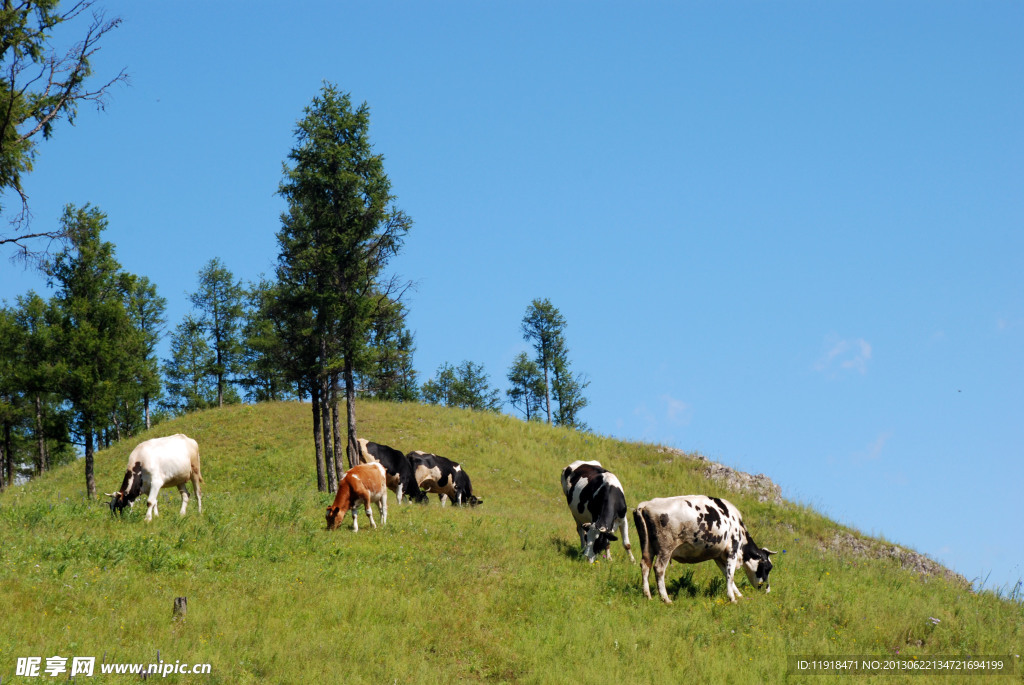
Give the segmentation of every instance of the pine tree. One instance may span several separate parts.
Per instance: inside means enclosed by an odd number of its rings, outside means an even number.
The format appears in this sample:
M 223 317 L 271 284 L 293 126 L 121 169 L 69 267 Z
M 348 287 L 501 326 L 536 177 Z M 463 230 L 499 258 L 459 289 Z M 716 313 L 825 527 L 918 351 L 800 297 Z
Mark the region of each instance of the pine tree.
M 136 352 L 135 363 L 137 391 L 141 398 L 145 429 L 150 429 L 152 425 L 150 406 L 153 399 L 159 397 L 161 386 L 159 362 L 156 356 L 156 348 L 161 338 L 167 322 L 165 317 L 166 299 L 157 294 L 156 287 L 147 277 L 130 276 L 128 283 L 128 291 L 125 305 L 134 327 L 139 334 L 139 348 Z
M 115 407 L 118 395 L 130 374 L 126 367 L 125 342 L 133 339 L 136 334 L 124 306 L 126 282 L 112 244 L 101 240 L 101 234 L 107 225 L 107 218 L 100 210 L 87 206 L 78 209 L 68 204 L 62 218 L 62 230 L 69 238 L 69 244 L 46 265 L 46 272 L 57 291 L 54 299 L 57 313 L 61 359 L 57 369 L 62 379 L 62 391 L 73 408 L 76 429 L 83 440 L 86 486 L 88 497 L 96 497 L 93 463 L 96 435 L 104 429 Z
M 536 354 L 535 363 L 543 372 L 543 382 L 545 389 L 545 406 L 548 423 L 583 429 L 588 427 L 579 419 L 579 412 L 589 404 L 582 391 L 590 384 L 585 377 L 571 371 L 564 334 L 566 323 L 559 311 L 546 298 L 534 300 L 528 308 L 522 322 L 523 338 L 532 343 Z M 556 404 L 552 412 L 552 398 Z
M 307 108 L 295 131 L 296 146 L 291 150 L 279 191 L 288 204 L 278 236 L 280 250 L 277 276 L 283 290 L 282 303 L 303 317 L 309 312 L 316 349 L 315 386 L 320 389 L 339 370 L 345 386 L 347 437 L 350 467 L 359 448 L 356 441 L 355 376 L 364 359 L 373 315 L 387 298 L 396 299 L 403 286 L 395 279 L 382 284 L 380 274 L 399 249 L 412 221 L 394 206 L 391 184 L 383 169 L 383 156 L 374 153 L 369 138 L 369 108 L 365 103 L 354 109 L 348 94 L 341 93 L 333 84 L 324 84 L 320 93 Z
M 281 343 L 281 322 L 274 317 L 273 310 L 276 294 L 275 285 L 263 276 L 257 282 L 250 282 L 247 292 L 241 332 L 241 347 L 240 364 L 242 371 L 238 382 L 245 390 L 247 401 L 279 401 L 294 395 L 294 384 L 290 382 L 284 368 L 285 351 Z
M 528 308 L 523 318 L 521 327 L 524 340 L 531 342 L 536 353 L 535 362 L 542 371 L 545 389 L 545 407 L 548 424 L 552 423 L 551 396 L 551 374 L 555 361 L 556 349 L 566 321 L 546 297 L 544 300 L 535 299 Z
M 186 316 L 171 334 L 170 346 L 171 358 L 164 361 L 164 374 L 166 378 L 166 397 L 160 402 L 166 409 L 175 414 L 182 414 L 187 412 L 214 406 L 217 400 L 215 380 L 210 371 L 215 359 L 213 354 L 206 342 L 200 323 L 191 316 Z
M 231 398 L 237 399 L 237 394 L 232 395 L 229 390 L 230 378 L 238 371 L 241 351 L 239 332 L 242 321 L 244 291 L 240 284 L 218 258 L 213 258 L 199 273 L 199 289 L 189 297 L 199 312 L 198 322 L 202 327 L 214 358 L 210 371 L 216 377 L 217 397 L 217 406 L 224 406 L 226 393 Z
M 516 358 L 507 376 L 511 388 L 505 391 L 511 405 L 523 414 L 526 421 L 540 420 L 545 401 L 546 389 L 544 383 L 544 379 L 536 362 L 530 360 L 525 352 L 521 352 Z
M 435 378 L 430 379 L 423 385 L 422 394 L 425 401 L 432 404 L 482 411 L 499 411 L 501 406 L 500 391 L 490 387 L 489 380 L 483 365 L 464 360 L 457 368 L 445 363 L 439 367 Z
M 399 402 L 416 401 L 420 397 L 412 359 L 415 348 L 413 336 L 405 324 L 405 308 L 400 302 L 385 300 L 373 320 L 370 331 L 369 349 L 361 376 L 363 386 L 367 395 L 381 399 Z

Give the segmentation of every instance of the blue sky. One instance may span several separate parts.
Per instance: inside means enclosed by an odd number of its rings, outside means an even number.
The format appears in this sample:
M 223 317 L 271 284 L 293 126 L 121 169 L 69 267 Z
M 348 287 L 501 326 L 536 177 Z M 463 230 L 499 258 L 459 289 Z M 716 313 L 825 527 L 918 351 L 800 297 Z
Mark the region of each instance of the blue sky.
M 37 226 L 55 225 L 64 203 L 91 203 L 109 214 L 109 239 L 126 269 L 151 277 L 167 300 L 171 328 L 188 312 L 199 268 L 216 256 L 245 281 L 273 271 L 282 201 L 275 194 L 301 112 L 327 79 L 371 106 L 372 135 L 401 206 L 416 223 L 393 270 L 418 283 L 408 302 L 422 381 L 443 362 L 479 361 L 500 388 L 514 355 L 525 348 L 518 325 L 531 299 L 547 296 L 565 317 L 573 367 L 591 379 L 584 419 L 599 433 L 696 450 L 734 467 L 770 475 L 787 495 L 852 526 L 923 551 L 967 576 L 999 587 L 1024 577 L 1020 526 L 1024 518 L 1024 279 L 1024 4 L 1007 2 L 646 3 L 520 2 L 365 3 L 121 2 L 100 2 L 125 23 L 106 39 L 96 65 L 101 76 L 127 68 L 132 86 L 115 90 L 104 113 L 87 110 L 45 143 L 26 186 Z M 46 287 L 41 277 L 1 261 L 0 299 Z

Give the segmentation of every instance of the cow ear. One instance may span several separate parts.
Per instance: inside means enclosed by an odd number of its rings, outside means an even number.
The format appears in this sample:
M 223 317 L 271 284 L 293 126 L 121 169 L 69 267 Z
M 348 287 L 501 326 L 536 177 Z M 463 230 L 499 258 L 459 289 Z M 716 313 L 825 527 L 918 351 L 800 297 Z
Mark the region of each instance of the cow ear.
M 607 534 L 607 537 L 609 541 L 617 541 L 619 538 L 613 534 Z

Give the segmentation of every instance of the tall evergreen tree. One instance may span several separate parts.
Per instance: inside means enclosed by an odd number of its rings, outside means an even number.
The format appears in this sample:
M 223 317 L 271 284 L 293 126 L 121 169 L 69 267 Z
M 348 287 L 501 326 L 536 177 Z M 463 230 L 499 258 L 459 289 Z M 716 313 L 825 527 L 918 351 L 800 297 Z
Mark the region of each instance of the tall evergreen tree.
M 427 403 L 445 406 L 454 406 L 457 379 L 454 367 L 445 362 L 438 367 L 435 376 L 424 382 L 421 391 L 421 396 Z
M 427 381 L 422 388 L 422 396 L 429 403 L 453 407 L 483 411 L 499 411 L 501 406 L 500 391 L 490 387 L 489 378 L 485 371 L 484 366 L 470 361 L 464 361 L 455 368 L 445 362 L 438 369 L 436 377 Z
M 250 282 L 246 295 L 246 301 L 241 332 L 241 352 L 240 361 L 242 372 L 238 383 L 244 388 L 248 401 L 279 401 L 294 395 L 294 384 L 289 381 L 285 366 L 286 353 L 281 342 L 281 321 L 274 316 L 276 285 L 262 276 L 255 282 Z
M 521 352 L 516 358 L 508 373 L 507 377 L 511 387 L 505 392 L 511 405 L 522 413 L 527 421 L 540 420 L 546 397 L 546 389 L 544 383 L 544 379 L 536 362 L 530 360 L 525 352 Z
M 108 219 L 99 209 L 86 206 L 80 209 L 68 204 L 62 218 L 62 230 L 69 238 L 69 244 L 47 264 L 46 269 L 51 285 L 56 287 L 55 301 L 58 314 L 62 372 L 62 390 L 73 408 L 76 428 L 83 440 L 86 486 L 88 497 L 95 497 L 94 463 L 95 435 L 107 425 L 107 419 L 113 412 L 118 394 L 127 377 L 124 343 L 137 335 L 124 308 L 126 280 L 114 255 L 114 246 L 100 238 Z
M 405 324 L 405 307 L 399 302 L 387 300 L 383 302 L 372 322 L 370 332 L 369 351 L 362 376 L 362 384 L 366 394 L 381 399 L 399 402 L 416 401 L 420 395 L 412 359 L 415 348 L 413 336 Z
M 523 317 L 521 328 L 524 339 L 532 344 L 536 353 L 535 362 L 543 372 L 545 392 L 545 408 L 548 424 L 552 423 L 551 394 L 551 375 L 555 362 L 556 352 L 566 321 L 546 297 L 545 299 L 534 299 Z
M 241 346 L 239 337 L 242 321 L 244 289 L 218 258 L 213 258 L 199 273 L 199 289 L 189 297 L 199 312 L 198 320 L 204 331 L 214 358 L 210 371 L 216 377 L 217 397 L 217 406 L 223 406 L 230 379 L 239 369 Z
M 547 298 L 533 300 L 522 320 L 522 331 L 524 339 L 532 343 L 536 355 L 535 362 L 542 371 L 545 390 L 545 406 L 548 422 L 583 429 L 588 427 L 579 419 L 579 412 L 589 404 L 582 391 L 590 384 L 585 377 L 571 371 L 564 334 L 566 322 L 558 310 Z M 552 408 L 552 398 L 555 402 L 554 412 Z
M 171 334 L 170 346 L 171 358 L 164 361 L 164 372 L 166 379 L 166 396 L 162 401 L 163 406 L 173 413 L 179 414 L 213 406 L 217 400 L 215 380 L 209 370 L 213 365 L 215 357 L 207 344 L 200 323 L 191 316 L 186 316 Z
M 131 276 L 128 281 L 126 308 L 138 335 L 139 348 L 134 359 L 135 365 L 136 387 L 141 399 L 145 429 L 151 428 L 151 401 L 160 395 L 161 387 L 159 362 L 156 356 L 156 348 L 163 335 L 165 324 L 166 299 L 157 294 L 156 287 L 147 277 Z
M 15 322 L 21 330 L 21 348 L 15 351 L 17 362 L 20 389 L 33 415 L 32 426 L 36 451 L 36 472 L 41 473 L 49 469 L 46 426 L 50 407 L 54 404 L 53 391 L 60 379 L 55 371 L 55 362 L 58 356 L 55 337 L 56 333 L 52 324 L 54 315 L 49 304 L 33 291 L 28 294 L 18 298 L 18 307 L 15 313 Z
M 395 279 L 383 284 L 380 277 L 390 258 L 398 252 L 412 221 L 394 206 L 391 184 L 383 168 L 383 156 L 374 153 L 369 138 L 369 108 L 365 103 L 354 109 L 348 94 L 341 93 L 335 86 L 326 82 L 298 123 L 295 133 L 296 145 L 289 154 L 279 192 L 289 204 L 278 235 L 279 246 L 278 277 L 291 308 L 312 314 L 312 331 L 317 347 L 316 376 L 322 380 L 340 369 L 345 389 L 349 465 L 359 450 L 356 442 L 355 375 L 364 357 L 373 313 L 388 298 L 394 299 L 401 286 Z
M 15 428 L 24 418 L 20 387 L 18 360 L 19 351 L 23 348 L 21 331 L 16 321 L 16 312 L 4 305 L 0 310 L 0 490 L 13 483 L 15 464 L 13 437 Z

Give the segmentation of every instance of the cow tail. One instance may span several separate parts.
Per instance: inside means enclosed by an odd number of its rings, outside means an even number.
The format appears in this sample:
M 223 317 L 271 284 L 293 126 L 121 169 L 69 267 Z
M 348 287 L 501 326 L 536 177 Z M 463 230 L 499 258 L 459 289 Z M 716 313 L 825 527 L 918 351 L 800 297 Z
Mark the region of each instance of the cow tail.
M 634 525 L 640 541 L 642 558 L 646 566 L 651 566 L 653 558 L 657 555 L 657 545 L 656 536 L 652 535 L 653 531 L 653 526 L 648 526 L 647 513 L 641 506 L 633 511 Z
M 198 478 L 198 483 L 204 483 L 204 481 L 201 474 L 200 457 L 200 456 L 197 450 L 196 456 L 196 460 L 192 470 L 194 475 Z

